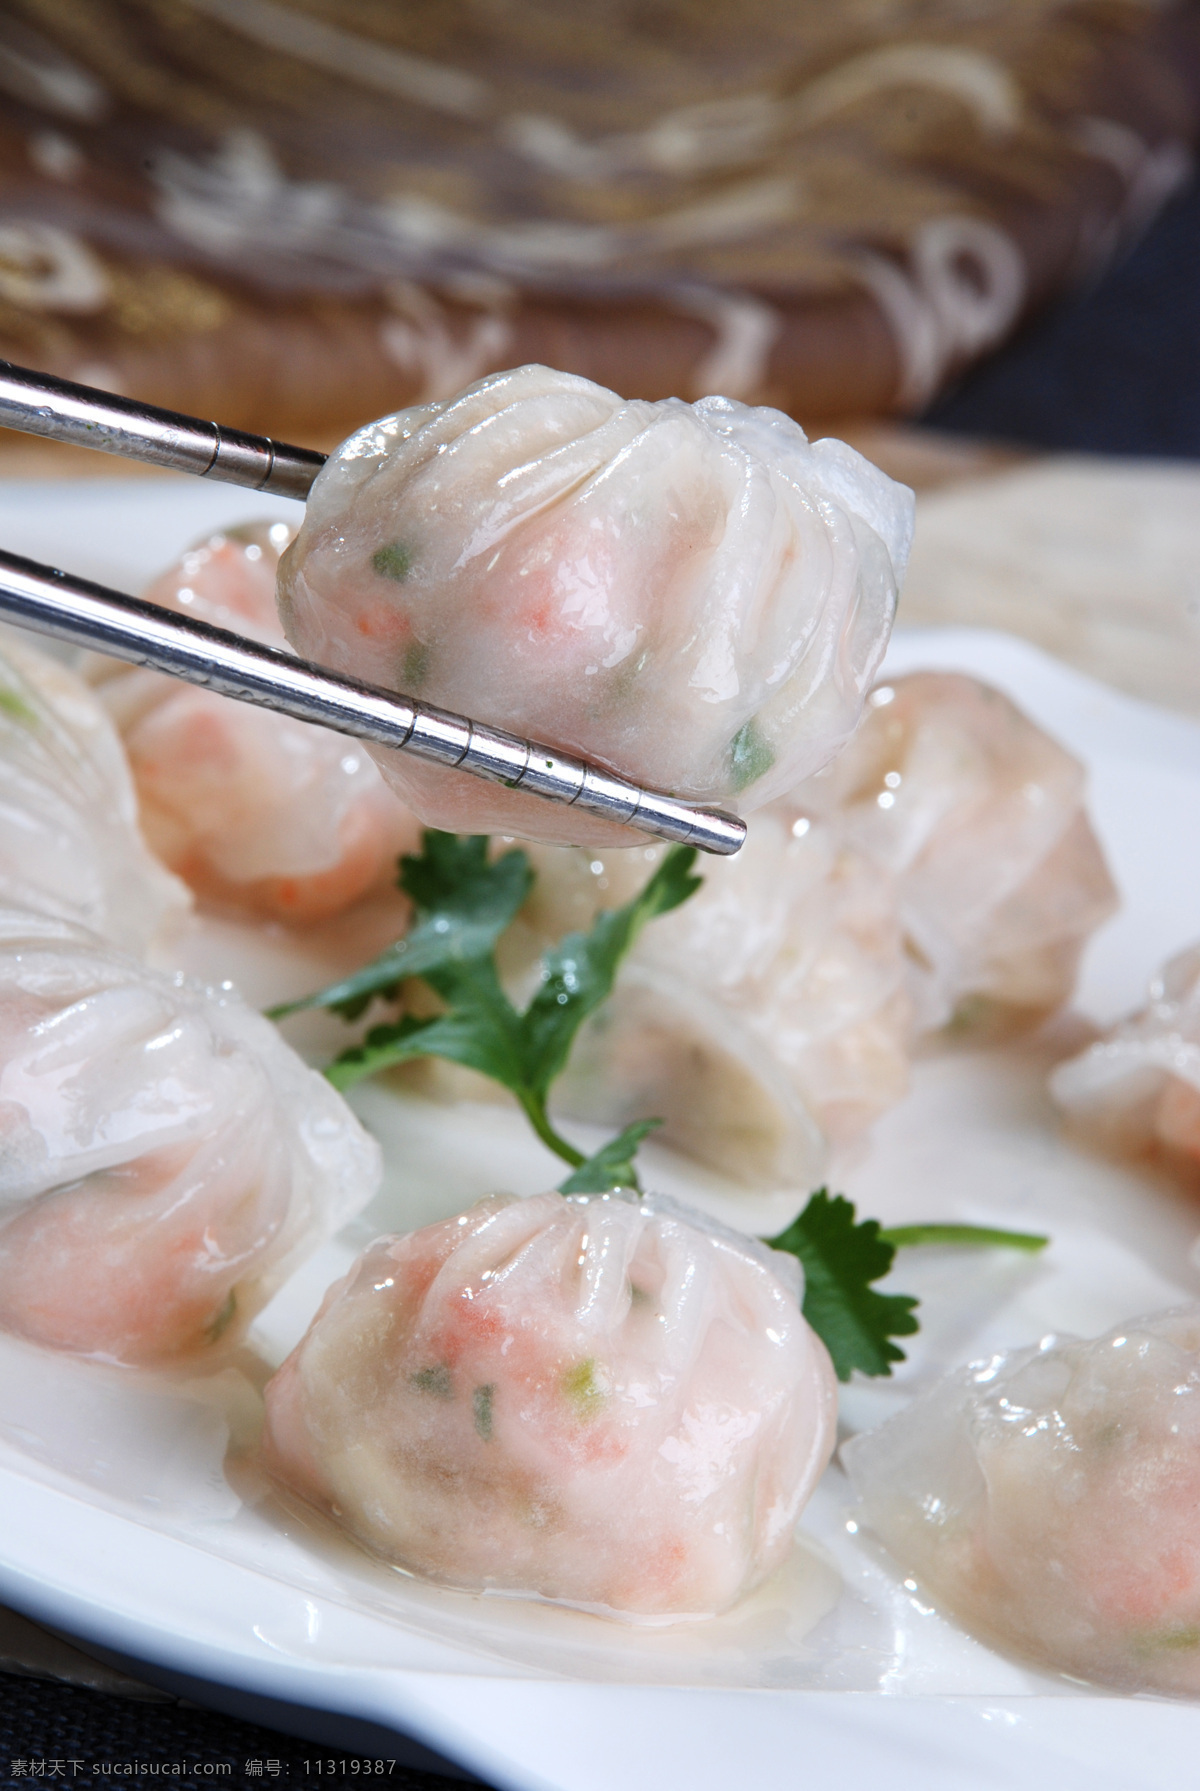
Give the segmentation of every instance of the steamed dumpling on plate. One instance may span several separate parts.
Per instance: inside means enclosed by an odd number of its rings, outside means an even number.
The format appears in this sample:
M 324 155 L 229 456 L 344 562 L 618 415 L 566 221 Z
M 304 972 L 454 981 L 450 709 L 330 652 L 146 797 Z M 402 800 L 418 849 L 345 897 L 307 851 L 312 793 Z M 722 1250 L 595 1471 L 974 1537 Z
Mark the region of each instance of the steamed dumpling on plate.
M 719 398 L 629 402 L 583 378 L 532 365 L 483 379 L 449 402 L 417 406 L 363 428 L 332 455 L 313 486 L 301 532 L 280 566 L 280 609 L 288 639 L 306 658 L 602 763 L 625 776 L 683 799 L 757 809 L 827 761 L 853 729 L 887 639 L 912 532 L 912 496 L 839 441 L 810 442 L 784 414 Z M 376 755 L 390 783 L 427 823 L 453 831 L 511 833 L 572 843 L 633 843 L 616 825 L 379 748 Z
M 842 1456 L 871 1527 L 924 1590 L 981 1638 L 1076 1677 L 1134 1690 L 1200 1693 L 1200 1312 L 1194 1306 L 1130 1321 L 1093 1340 L 1054 1338 L 953 1371 L 882 1426 L 843 1445 Z
M 1051 1093 L 1081 1134 L 1118 1149 L 1141 1151 L 1160 1146 L 1200 1170 L 1200 947 L 1194 946 L 1172 957 L 1151 984 L 1146 1005 L 1074 1058 L 1058 1066 L 1050 1078 Z
M 372 1197 L 380 1177 L 379 1150 L 326 1079 L 308 1069 L 268 1023 L 226 987 L 215 990 L 148 969 L 80 928 L 23 910 L 0 912 L 0 1328 L 51 1347 L 131 1364 L 201 1357 L 216 1344 L 235 1340 L 293 1267 Z
M 894 881 L 919 1029 L 926 1030 L 987 1015 L 1030 1016 L 1053 1010 L 1070 995 L 1086 939 L 1114 911 L 1118 896 L 1084 806 L 1086 776 L 1083 766 L 1003 694 L 975 678 L 956 673 L 920 672 L 892 680 L 872 692 L 864 721 L 833 765 L 792 793 L 803 812 L 826 819 L 846 842 Z
M 188 891 L 149 852 L 139 829 L 137 801 L 121 744 L 107 714 L 88 687 L 63 664 L 6 634 L 0 642 L 0 903 L 21 905 L 89 928 L 122 949 L 141 955 L 189 909 Z
M 840 844 L 831 828 L 810 822 L 782 800 L 761 811 L 737 857 L 702 861 L 703 887 L 687 903 L 647 927 L 622 967 L 613 995 L 583 1029 L 553 1095 L 556 1112 L 616 1128 L 653 1114 L 665 1121 L 659 1139 L 751 1187 L 812 1189 L 825 1173 L 829 1146 L 856 1135 L 906 1091 L 912 1014 L 891 883 L 867 859 Z M 501 955 L 509 970 L 568 931 L 590 927 L 599 909 L 628 901 L 664 854 L 663 846 L 630 853 L 532 847 L 535 887 Z
M 420 826 L 387 787 L 363 745 L 346 736 L 150 672 L 91 655 L 87 672 L 120 729 L 135 781 L 146 835 L 160 858 L 206 899 L 298 924 L 328 919 L 392 880 L 397 856 L 417 844 Z M 148 586 L 144 597 L 167 608 L 274 646 L 285 646 L 275 604 L 276 567 L 293 530 L 278 522 L 253 524 L 220 532 L 196 544 Z
M 328 1295 L 309 1331 L 267 1387 L 266 1460 L 274 1475 L 384 1559 L 446 1585 L 564 1602 L 636 1621 L 710 1615 L 726 1609 L 786 1558 L 798 1517 L 832 1452 L 837 1387 L 827 1352 L 801 1315 L 796 1262 L 668 1201 L 548 1194 L 520 1200 L 502 1195 L 407 1236 L 379 1238 Z

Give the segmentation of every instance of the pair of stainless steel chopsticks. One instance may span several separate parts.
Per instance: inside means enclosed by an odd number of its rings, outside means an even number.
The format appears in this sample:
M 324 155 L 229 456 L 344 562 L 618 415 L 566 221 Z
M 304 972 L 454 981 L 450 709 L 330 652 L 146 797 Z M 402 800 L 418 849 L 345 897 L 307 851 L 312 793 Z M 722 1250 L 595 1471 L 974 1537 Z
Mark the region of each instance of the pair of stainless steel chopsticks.
M 273 649 L 15 555 L 0 552 L 0 620 L 129 662 L 142 664 L 232 697 L 523 790 L 659 837 L 722 855 L 736 853 L 745 838 L 745 822 L 722 811 L 697 808 L 632 784 L 584 760 L 346 677 Z M 325 456 L 0 362 L 0 425 L 283 496 L 304 500 Z

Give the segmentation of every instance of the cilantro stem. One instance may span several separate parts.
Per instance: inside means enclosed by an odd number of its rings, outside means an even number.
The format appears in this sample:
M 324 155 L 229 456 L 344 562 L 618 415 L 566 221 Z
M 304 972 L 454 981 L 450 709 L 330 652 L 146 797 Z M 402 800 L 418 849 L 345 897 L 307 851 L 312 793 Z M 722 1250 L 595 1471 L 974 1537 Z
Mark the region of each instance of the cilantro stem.
M 928 1223 L 882 1230 L 879 1234 L 880 1239 L 896 1248 L 924 1245 L 961 1245 L 979 1247 L 1004 1247 L 1032 1253 L 1043 1249 L 1050 1241 L 1049 1236 L 966 1224 Z
M 587 1160 L 585 1156 L 556 1132 L 549 1120 L 544 1104 L 536 1093 L 527 1089 L 518 1089 L 513 1091 L 535 1132 L 547 1147 L 573 1168 L 577 1168 Z

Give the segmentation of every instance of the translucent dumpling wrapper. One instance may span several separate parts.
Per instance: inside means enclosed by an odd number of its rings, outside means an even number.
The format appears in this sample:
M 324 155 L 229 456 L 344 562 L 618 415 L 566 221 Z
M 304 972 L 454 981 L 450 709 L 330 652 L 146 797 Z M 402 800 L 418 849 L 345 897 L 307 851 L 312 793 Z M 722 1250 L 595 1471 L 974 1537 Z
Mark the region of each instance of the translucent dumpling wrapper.
M 905 1570 L 915 1575 L 932 1597 L 982 1639 L 1074 1676 L 1131 1689 L 1200 1695 L 1200 1308 L 1188 1308 L 1132 1321 L 1095 1340 L 1054 1339 L 962 1369 L 943 1379 L 883 1426 L 844 1445 L 841 1453 L 869 1523 Z
M 623 966 L 613 996 L 585 1026 L 552 1095 L 556 1112 L 617 1127 L 652 1115 L 665 1121 L 659 1139 L 749 1186 L 812 1188 L 825 1172 L 828 1145 L 852 1137 L 905 1093 L 912 1012 L 891 883 L 865 858 L 841 846 L 830 828 L 810 823 L 788 802 L 777 802 L 757 816 L 746 844 L 734 859 L 702 861 L 703 887 L 686 904 L 648 925 Z M 533 847 L 536 886 L 503 952 L 506 967 L 535 955 L 567 931 L 589 928 L 600 909 L 628 901 L 666 851 L 606 852 Z
M 628 402 L 583 378 L 532 365 L 482 379 L 451 401 L 418 406 L 368 426 L 345 442 L 316 478 L 300 534 L 280 565 L 280 608 L 287 636 L 305 657 L 574 753 L 684 799 L 758 808 L 828 760 L 853 728 L 886 643 L 912 532 L 912 496 L 839 441 L 810 442 L 784 414 L 719 398 Z M 632 843 L 615 825 L 383 749 L 376 753 L 390 783 L 427 823 L 454 831 L 511 833 L 572 843 Z
M 92 655 L 86 668 L 120 729 L 134 775 L 146 834 L 161 859 L 207 899 L 302 924 L 327 919 L 393 879 L 396 857 L 419 843 L 419 824 L 387 787 L 363 745 L 339 734 L 149 672 Z M 294 533 L 287 523 L 260 523 L 224 531 L 198 543 L 148 586 L 145 598 L 180 613 L 274 646 L 286 646 L 276 610 L 275 581 L 279 556 Z
M 709 1615 L 726 1609 L 786 1559 L 799 1515 L 833 1447 L 837 1395 L 829 1356 L 800 1313 L 795 1262 L 666 1201 L 548 1194 L 522 1200 L 501 1196 L 405 1237 L 381 1238 L 330 1292 L 311 1329 L 267 1387 L 266 1460 L 274 1475 L 385 1559 L 447 1585 L 565 1602 L 614 1616 L 645 1620 Z
M 0 910 L 0 1327 L 45 1345 L 131 1364 L 198 1356 L 237 1337 L 294 1266 L 371 1198 L 380 1179 L 379 1150 L 325 1079 L 305 1066 L 271 1025 L 232 994 L 148 970 L 81 929 L 21 910 Z
M 1200 945 L 1175 955 L 1150 985 L 1146 1006 L 1074 1058 L 1058 1066 L 1050 1078 L 1051 1093 L 1081 1133 L 1108 1147 L 1135 1152 L 1160 1147 L 1200 1170 Z
M 1117 893 L 1085 811 L 1085 772 L 1081 764 L 998 691 L 966 675 L 928 671 L 895 679 L 872 693 L 863 722 L 835 763 L 792 793 L 803 812 L 829 820 L 843 840 L 893 879 L 920 1030 L 990 1018 L 1035 1016 L 1058 1007 L 1072 992 L 1083 945 L 1117 905 Z
M 147 848 L 139 830 L 137 801 L 119 738 L 102 706 L 85 684 L 63 664 L 5 635 L 0 644 L 0 903 L 20 905 L 83 925 L 125 950 L 141 955 L 187 913 L 190 899 L 184 886 L 164 869 Z

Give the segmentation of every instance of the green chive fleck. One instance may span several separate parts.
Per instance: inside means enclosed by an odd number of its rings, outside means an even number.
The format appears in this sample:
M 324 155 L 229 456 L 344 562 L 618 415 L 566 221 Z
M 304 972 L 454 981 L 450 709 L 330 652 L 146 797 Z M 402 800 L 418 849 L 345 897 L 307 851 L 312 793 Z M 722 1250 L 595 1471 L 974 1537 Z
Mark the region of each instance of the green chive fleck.
M 0 689 L 0 711 L 19 724 L 28 727 L 36 725 L 38 718 L 36 711 L 19 695 L 14 691 Z
M 493 1406 L 495 1390 L 495 1384 L 487 1384 L 475 1388 L 473 1395 L 473 1408 L 475 1429 L 483 1441 L 491 1440 L 493 1433 Z
M 418 1371 L 410 1376 L 410 1382 L 418 1390 L 443 1400 L 447 1400 L 453 1398 L 453 1384 L 450 1370 L 444 1363 Z
M 376 574 L 399 582 L 404 580 L 411 569 L 413 558 L 410 548 L 404 542 L 397 541 L 383 545 L 372 555 L 371 564 Z
M 414 640 L 406 647 L 402 656 L 400 670 L 400 684 L 402 690 L 416 689 L 423 683 L 427 675 L 429 662 L 429 649 L 425 644 Z
M 760 778 L 770 769 L 774 762 L 774 753 L 757 731 L 754 720 L 750 719 L 735 735 L 730 745 L 730 762 L 732 778 L 735 790 L 741 791 Z
M 209 1344 L 216 1343 L 232 1322 L 237 1312 L 236 1290 L 231 1289 L 221 1307 L 204 1332 L 205 1339 Z
M 1133 1639 L 1132 1650 L 1135 1656 L 1152 1656 L 1160 1651 L 1179 1652 L 1190 1652 L 1200 1647 L 1200 1628 L 1192 1624 L 1150 1634 Z
M 568 1370 L 564 1375 L 561 1384 L 565 1395 L 575 1407 L 579 1416 L 586 1420 L 595 1417 L 606 1398 L 606 1391 L 597 1372 L 597 1364 L 594 1358 L 587 1358 Z

